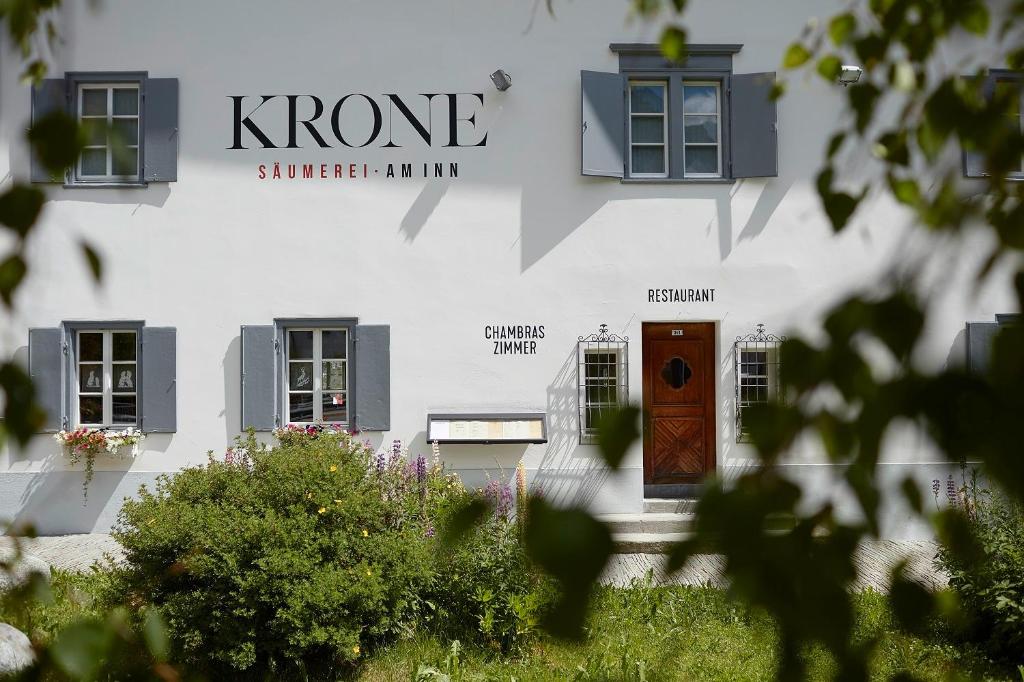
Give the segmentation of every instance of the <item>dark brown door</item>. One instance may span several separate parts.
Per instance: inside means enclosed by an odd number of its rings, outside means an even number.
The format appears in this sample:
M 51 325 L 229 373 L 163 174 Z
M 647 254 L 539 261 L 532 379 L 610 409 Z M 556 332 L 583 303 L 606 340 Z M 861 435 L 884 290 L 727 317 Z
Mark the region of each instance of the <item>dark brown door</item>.
M 716 435 L 715 408 L 716 364 L 714 323 L 644 323 L 642 335 L 644 432 L 644 475 L 646 484 L 674 484 L 699 482 L 715 468 Z

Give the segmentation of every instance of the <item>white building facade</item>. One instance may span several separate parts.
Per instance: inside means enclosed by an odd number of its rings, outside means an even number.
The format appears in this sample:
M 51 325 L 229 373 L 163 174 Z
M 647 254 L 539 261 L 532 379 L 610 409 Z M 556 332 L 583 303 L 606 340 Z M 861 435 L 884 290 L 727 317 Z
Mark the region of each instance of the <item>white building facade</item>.
M 733 478 L 757 462 L 743 436 L 742 409 L 777 390 L 777 335 L 816 331 L 821 312 L 853 291 L 882 285 L 899 265 L 932 254 L 925 276 L 936 296 L 919 361 L 924 368 L 968 361 L 968 321 L 981 339 L 1013 305 L 1009 289 L 973 287 L 974 251 L 922 238 L 888 197 L 872 197 L 843 235 L 833 235 L 813 184 L 829 138 L 845 114 L 842 86 L 799 73 L 777 103 L 768 97 L 783 53 L 812 12 L 827 18 L 835 8 L 807 2 L 697 2 L 686 12 L 692 53 L 683 65 L 666 63 L 655 48 L 661 24 L 629 19 L 626 2 L 555 3 L 554 17 L 535 3 L 460 2 L 166 3 L 111 0 L 94 12 L 71 3 L 57 19 L 62 37 L 46 81 L 33 89 L 19 82 L 18 55 L 6 44 L 0 64 L 0 176 L 46 183 L 48 200 L 29 253 L 31 270 L 2 339 L 5 351 L 28 364 L 49 414 L 48 432 L 84 425 L 141 428 L 148 436 L 135 458 L 98 457 L 87 500 L 82 498 L 82 467 L 70 465 L 50 432 L 0 452 L 0 518 L 34 522 L 41 533 L 106 531 L 124 499 L 162 474 L 205 462 L 250 425 L 263 435 L 287 423 L 336 422 L 385 449 L 398 439 L 422 455 L 436 439 L 443 461 L 472 484 L 510 475 L 519 461 L 549 498 L 603 512 L 640 512 L 646 496 L 691 496 L 707 476 Z M 22 133 L 54 107 L 97 124 L 79 165 L 61 179 L 35 169 Z M 894 489 L 909 474 L 924 488 L 958 470 L 909 425 L 887 437 L 881 475 Z M 627 400 L 645 406 L 644 436 L 615 473 L 603 466 L 591 434 L 597 414 Z M 834 494 L 841 472 L 810 439 L 797 444 L 783 466 L 813 500 Z M 885 508 L 885 533 L 906 538 L 924 533 L 896 503 Z M 102 284 L 94 287 L 77 244 L 83 239 L 97 247 L 105 269 Z M 867 151 L 851 155 L 845 171 L 869 178 L 874 164 Z

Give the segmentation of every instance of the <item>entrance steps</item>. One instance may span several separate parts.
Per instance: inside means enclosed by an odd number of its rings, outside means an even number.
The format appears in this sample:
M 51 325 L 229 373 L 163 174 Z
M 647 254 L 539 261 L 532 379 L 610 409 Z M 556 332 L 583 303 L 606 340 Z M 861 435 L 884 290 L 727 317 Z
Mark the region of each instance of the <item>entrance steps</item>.
M 612 533 L 616 553 L 625 554 L 661 554 L 667 552 L 672 544 L 691 537 L 694 529 L 696 499 L 668 499 L 650 498 L 645 500 L 644 513 L 634 514 L 609 514 L 597 516 L 600 520 L 608 525 Z

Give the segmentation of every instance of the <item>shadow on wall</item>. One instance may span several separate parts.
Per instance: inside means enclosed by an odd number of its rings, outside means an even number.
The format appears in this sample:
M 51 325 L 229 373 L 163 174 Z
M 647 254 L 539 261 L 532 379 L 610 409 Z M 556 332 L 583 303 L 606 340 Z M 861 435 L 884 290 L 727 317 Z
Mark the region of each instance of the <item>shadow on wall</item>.
M 218 415 L 224 419 L 226 444 L 230 445 L 241 432 L 241 343 L 240 336 L 234 336 L 228 345 L 222 363 L 224 385 L 225 407 Z
M 955 336 L 946 359 L 946 369 L 963 368 L 966 364 L 967 350 L 966 329 L 961 328 Z
M 588 506 L 592 503 L 612 473 L 604 464 L 595 446 L 580 445 L 579 440 L 579 420 L 576 370 L 577 350 L 574 345 L 547 390 L 548 442 L 537 471 L 530 482 L 533 491 L 542 491 L 544 497 L 556 504 Z

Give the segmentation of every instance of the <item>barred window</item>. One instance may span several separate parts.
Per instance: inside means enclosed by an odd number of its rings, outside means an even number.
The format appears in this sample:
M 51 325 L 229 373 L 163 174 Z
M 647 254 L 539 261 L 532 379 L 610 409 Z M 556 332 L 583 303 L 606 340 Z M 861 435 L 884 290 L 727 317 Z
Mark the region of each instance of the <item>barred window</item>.
M 606 325 L 602 324 L 597 333 L 584 337 L 579 337 L 577 359 L 580 443 L 594 443 L 597 427 L 602 417 L 628 403 L 628 338 L 609 333 Z
M 736 373 L 736 434 L 737 442 L 749 441 L 749 434 L 744 423 L 744 412 L 753 406 L 766 404 L 781 397 L 779 374 L 780 367 L 779 348 L 784 338 L 765 332 L 763 324 L 758 324 L 754 333 L 737 338 L 734 348 Z

